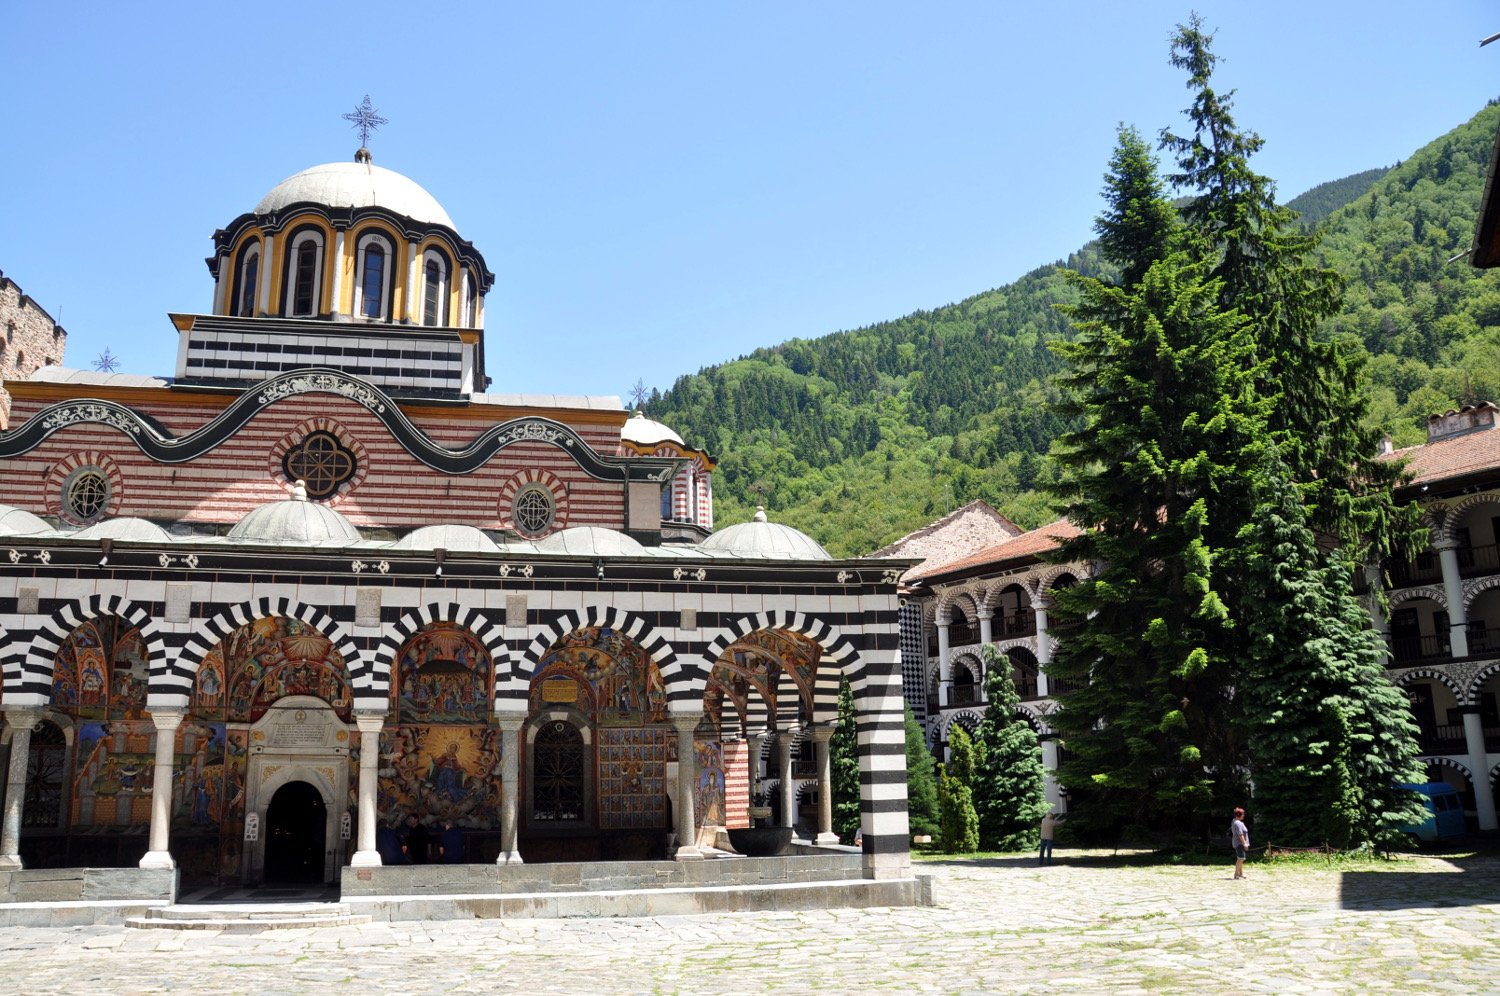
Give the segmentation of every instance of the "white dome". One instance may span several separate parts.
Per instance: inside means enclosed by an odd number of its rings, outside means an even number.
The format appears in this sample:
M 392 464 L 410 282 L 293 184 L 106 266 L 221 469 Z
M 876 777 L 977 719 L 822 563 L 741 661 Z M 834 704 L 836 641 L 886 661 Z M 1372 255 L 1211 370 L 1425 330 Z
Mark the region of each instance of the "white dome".
M 334 208 L 380 207 L 418 222 L 439 224 L 455 230 L 452 220 L 435 198 L 419 185 L 404 175 L 372 164 L 353 162 L 336 162 L 311 167 L 280 182 L 253 209 L 257 215 L 273 214 L 295 203 L 310 202 Z
M 345 545 L 362 540 L 359 531 L 347 518 L 330 508 L 303 498 L 292 498 L 266 504 L 254 509 L 242 518 L 228 533 L 228 540 L 257 543 L 269 543 L 292 546 L 325 545 Z
M 831 560 L 831 556 L 823 547 L 806 534 L 792 527 L 767 521 L 764 511 L 760 508 L 751 522 L 735 524 L 714 533 L 699 544 L 699 549 L 718 551 L 742 557 L 805 560 Z
M 27 535 L 50 531 L 53 527 L 38 516 L 24 510 L 6 505 L 0 505 L 0 536 Z
M 623 533 L 600 527 L 580 526 L 560 530 L 536 542 L 535 546 L 540 551 L 548 553 L 560 553 L 570 555 L 604 557 L 645 555 L 645 548 L 637 541 Z
M 431 550 L 442 549 L 452 552 L 498 552 L 499 548 L 484 532 L 473 526 L 458 524 L 437 524 L 418 528 L 391 544 L 391 550 Z
M 171 542 L 171 536 L 159 526 L 147 520 L 136 517 L 121 517 L 104 520 L 79 530 L 71 535 L 75 539 L 105 539 L 152 543 Z
M 675 431 L 663 424 L 647 418 L 637 410 L 626 422 L 621 431 L 621 438 L 623 442 L 644 446 L 650 446 L 665 442 L 670 442 L 680 445 L 684 445 L 682 438 Z

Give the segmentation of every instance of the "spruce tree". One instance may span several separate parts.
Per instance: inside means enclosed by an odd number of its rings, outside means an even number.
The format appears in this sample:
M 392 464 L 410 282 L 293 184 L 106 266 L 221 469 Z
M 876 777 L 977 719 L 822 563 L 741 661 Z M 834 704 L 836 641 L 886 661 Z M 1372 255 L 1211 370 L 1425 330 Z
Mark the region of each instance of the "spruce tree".
M 949 736 L 949 761 L 942 767 L 938 790 L 939 798 L 941 843 L 943 850 L 949 853 L 973 853 L 979 846 L 978 816 L 974 804 L 971 783 L 976 768 L 977 760 L 973 742 L 963 727 L 954 723 Z
M 908 703 L 905 709 L 905 746 L 907 777 L 907 801 L 910 832 L 915 836 L 939 837 L 939 824 L 938 779 L 933 755 L 927 746 L 924 734 Z
M 855 710 L 849 682 L 845 679 L 840 682 L 838 722 L 829 743 L 833 805 L 833 828 L 843 842 L 852 842 L 861 824 L 860 781 Z
M 1365 626 L 1369 619 L 1350 589 L 1348 572 L 1319 547 L 1289 474 L 1274 450 L 1267 457 L 1256 515 L 1242 532 L 1245 560 L 1245 622 L 1250 638 L 1250 659 L 1242 694 L 1251 754 L 1255 818 L 1263 841 L 1298 847 L 1327 844 L 1340 849 L 1378 843 L 1402 824 L 1424 818 L 1423 806 L 1396 786 L 1419 779 L 1415 730 L 1402 693 L 1388 681 L 1375 635 Z
M 1048 810 L 1040 745 L 1035 730 L 1017 712 L 1020 699 L 1011 675 L 1009 660 L 990 645 L 982 648 L 986 678 L 987 709 L 976 733 L 976 740 L 984 749 L 974 779 L 973 790 L 979 821 L 980 846 L 984 849 L 1007 851 L 1030 849 L 1037 845 L 1040 819 Z
M 1416 507 L 1397 505 L 1392 491 L 1402 472 L 1399 463 L 1374 460 L 1379 450 L 1379 429 L 1367 418 L 1368 402 L 1360 377 L 1365 357 L 1357 345 L 1323 337 L 1319 329 L 1340 311 L 1342 279 L 1317 259 L 1318 234 L 1306 232 L 1296 222 L 1296 213 L 1276 203 L 1274 182 L 1253 170 L 1249 159 L 1264 145 L 1257 133 L 1239 128 L 1232 115 L 1234 91 L 1219 93 L 1211 83 L 1219 58 L 1212 52 L 1212 37 L 1196 14 L 1179 27 L 1172 43 L 1171 64 L 1186 71 L 1193 102 L 1184 110 L 1192 127 L 1183 135 L 1164 128 L 1161 145 L 1176 154 L 1179 172 L 1168 178 L 1177 188 L 1193 195 L 1184 210 L 1187 244 L 1210 264 L 1210 275 L 1220 282 L 1220 302 L 1225 310 L 1237 310 L 1251 322 L 1260 368 L 1259 391 L 1272 402 L 1267 425 L 1312 515 L 1312 527 L 1354 548 L 1371 545 L 1379 556 L 1412 539 L 1419 523 Z

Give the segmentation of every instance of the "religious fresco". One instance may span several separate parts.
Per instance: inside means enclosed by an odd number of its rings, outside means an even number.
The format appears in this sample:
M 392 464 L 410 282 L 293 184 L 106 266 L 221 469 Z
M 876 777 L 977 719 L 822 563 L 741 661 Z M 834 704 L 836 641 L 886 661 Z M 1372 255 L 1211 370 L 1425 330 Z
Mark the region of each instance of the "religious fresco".
M 84 622 L 70 634 L 60 648 L 54 663 L 51 706 L 81 719 L 144 720 L 148 664 L 145 644 L 139 630 L 117 616 L 106 616 Z
M 668 760 L 668 744 L 673 738 L 665 728 L 642 729 L 606 729 L 599 731 L 598 755 L 599 799 L 599 824 L 601 829 L 642 829 L 667 828 L 665 765 Z
M 725 773 L 723 745 L 716 740 L 697 740 L 694 745 L 698 777 L 696 790 L 695 813 L 699 825 L 725 826 Z
M 423 628 L 402 647 L 397 658 L 392 690 L 399 722 L 414 724 L 481 724 L 487 719 L 492 699 L 492 662 L 486 649 L 469 630 L 447 623 L 433 623 Z
M 555 643 L 539 663 L 532 685 L 533 706 L 557 701 L 548 697 L 548 679 L 569 678 L 587 687 L 589 703 L 579 701 L 578 706 L 591 713 L 598 726 L 608 728 L 630 728 L 667 722 L 667 698 L 663 679 L 656 664 L 639 644 L 623 633 L 607 627 L 591 627 L 574 631 Z
M 235 723 L 258 721 L 279 698 L 296 694 L 313 695 L 331 704 L 341 720 L 350 722 L 351 690 L 344 661 L 328 639 L 312 627 L 298 619 L 286 617 L 263 617 L 234 631 L 208 653 L 199 666 L 191 701 L 192 712 L 204 718 Z
M 404 725 L 384 730 L 381 735 L 377 810 L 382 820 L 415 812 L 426 821 L 452 818 L 460 826 L 485 829 L 498 826 L 501 801 L 501 771 L 502 730 L 489 728 Z
M 70 804 L 70 824 L 79 828 L 110 826 L 149 826 L 154 770 L 155 727 L 151 722 L 122 720 L 110 722 L 84 722 L 77 727 L 75 743 L 75 761 Z

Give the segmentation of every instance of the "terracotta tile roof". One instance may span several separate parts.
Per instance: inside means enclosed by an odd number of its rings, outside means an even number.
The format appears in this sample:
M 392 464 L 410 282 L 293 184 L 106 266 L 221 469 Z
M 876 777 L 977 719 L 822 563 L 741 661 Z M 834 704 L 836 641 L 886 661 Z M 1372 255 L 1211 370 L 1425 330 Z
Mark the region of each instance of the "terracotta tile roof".
M 1500 430 L 1489 428 L 1397 450 L 1387 458 L 1406 457 L 1412 478 L 1411 485 L 1429 484 L 1491 470 L 1500 476 Z
M 924 573 L 908 575 L 907 581 L 928 580 L 939 576 L 986 567 L 999 567 L 1024 558 L 1033 558 L 1058 546 L 1062 540 L 1082 534 L 1080 530 L 1064 517 L 1047 525 L 1015 537 L 934 569 L 924 569 Z

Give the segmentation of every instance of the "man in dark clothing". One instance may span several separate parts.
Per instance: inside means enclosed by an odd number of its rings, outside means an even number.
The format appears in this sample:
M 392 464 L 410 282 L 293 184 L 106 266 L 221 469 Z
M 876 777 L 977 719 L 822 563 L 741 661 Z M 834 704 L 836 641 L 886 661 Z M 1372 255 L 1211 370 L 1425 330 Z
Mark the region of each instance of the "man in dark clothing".
M 389 822 L 380 826 L 377 831 L 377 849 L 383 865 L 395 865 L 407 863 L 399 828 L 399 818 L 393 817 Z
M 403 845 L 403 849 L 409 862 L 413 864 L 423 864 L 428 862 L 428 854 L 430 839 L 429 831 L 421 822 L 416 813 L 410 813 L 407 818 L 407 829 Z
M 442 862 L 447 863 L 464 863 L 466 858 L 464 832 L 456 826 L 451 818 L 442 821 L 442 828 L 438 836 L 439 850 Z

